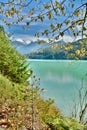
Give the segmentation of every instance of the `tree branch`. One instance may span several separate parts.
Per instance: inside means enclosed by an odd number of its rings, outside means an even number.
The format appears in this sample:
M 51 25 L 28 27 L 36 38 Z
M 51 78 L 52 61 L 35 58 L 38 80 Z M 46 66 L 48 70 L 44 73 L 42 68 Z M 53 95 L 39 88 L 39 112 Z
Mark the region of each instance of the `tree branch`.
M 84 6 L 87 5 L 87 3 L 85 3 L 83 4 L 74 10 L 72 14 L 65 19 L 61 24 L 64 24 L 69 18 L 73 17 L 74 13 L 79 9 Z M 56 31 L 58 28 L 55 29 L 55 30 Z M 86 20 L 86 15 L 85 18 Z M 86 13 L 87 15 L 87 12 Z M 81 20 L 80 19 L 80 21 L 81 21 Z M 66 30 L 67 30 L 67 29 L 66 28 Z M 65 32 L 65 31 L 64 30 L 64 32 Z
M 58 37 L 63 33 L 64 33 L 71 28 L 71 27 L 80 22 L 84 20 L 83 19 L 79 19 L 81 20 L 75 21 L 73 24 L 72 22 L 70 26 L 69 26 L 61 32 L 60 31 L 59 35 L 55 36 Z
M 13 0 L 9 2 L 0 2 L 2 5 L 6 5 L 11 4 L 15 1 Z
M 82 40 L 83 38 L 84 26 L 86 21 L 87 11 L 87 2 L 86 4 L 86 9 L 84 18 L 82 26 Z
M 64 1 L 60 2 L 60 4 L 64 4 L 67 0 L 62 0 Z
M 84 123 L 83 118 L 84 120 L 84 116 L 86 113 L 87 107 L 87 103 L 84 108 L 81 112 L 80 119 L 81 122 Z
M 23 5 L 22 6 L 21 2 L 16 4 L 14 0 L 10 1 L 12 2 L 0 2 L 2 5 L 7 5 L 15 3 L 14 4 L 14 5 L 19 6 L 21 5 L 22 7 L 26 7 L 30 5 L 33 0 L 31 0 L 27 3 Z

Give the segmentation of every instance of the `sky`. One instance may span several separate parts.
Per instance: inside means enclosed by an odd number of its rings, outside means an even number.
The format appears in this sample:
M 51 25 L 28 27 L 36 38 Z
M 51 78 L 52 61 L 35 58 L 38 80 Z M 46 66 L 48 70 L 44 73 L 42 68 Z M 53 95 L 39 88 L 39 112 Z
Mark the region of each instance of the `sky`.
M 11 34 L 12 35 L 10 39 L 14 41 L 14 40 L 19 41 L 25 44 L 25 43 L 28 44 L 30 44 L 33 40 L 34 42 L 38 40 L 36 39 L 38 38 L 34 37 L 35 32 L 39 32 L 40 33 L 46 29 L 49 29 L 49 25 L 52 21 L 53 24 L 55 22 L 51 20 L 50 22 L 48 19 L 44 19 L 46 20 L 43 22 L 37 21 L 39 22 L 34 23 L 34 22 L 30 24 L 30 27 L 27 26 L 26 28 L 26 21 L 27 21 L 30 19 L 26 17 L 24 21 L 20 22 L 19 24 L 15 24 L 9 27 L 8 29 L 7 25 L 6 27 L 2 21 L 0 21 L 1 26 L 2 25 L 4 25 L 5 29 L 6 32 Z M 70 42 L 74 41 L 74 37 L 66 33 L 63 38 L 64 41 L 66 42 Z M 74 9 L 80 6 L 82 0 L 74 0 L 74 1 L 75 5 Z M 28 8 L 26 8 L 28 7 L 24 8 L 22 13 L 25 14 L 29 13 L 28 12 Z M 29 5 L 29 9 L 33 7 L 36 7 L 36 5 L 34 1 L 33 4 L 32 2 L 30 7 Z M 70 1 L 72 2 L 73 0 L 72 0 L 66 0 L 65 4 L 67 7 L 68 1 L 70 2 Z M 41 35 L 40 39 L 42 39 L 43 41 L 43 39 L 47 41 L 47 38 L 46 37 L 42 37 Z M 64 17 L 59 17 L 60 22 L 64 20 Z M 43 4 L 46 2 L 47 2 L 48 4 L 49 0 L 42 0 Z M 73 11 L 69 8 L 68 7 L 69 12 L 71 12 Z M 83 3 L 87 2 L 87 0 L 83 0 Z M 37 15 L 38 11 L 34 12 L 37 13 L 34 15 Z M 9 0 L 4 0 L 4 2 L 6 2 Z M 0 2 L 3 2 L 3 0 L 0 0 Z M 61 2 L 62 1 L 64 0 L 60 0 L 60 4 Z M 2 17 L 0 14 L 0 18 Z M 62 39 L 60 36 L 60 40 Z M 56 0 L 52 0 L 54 1 Z M 78 38 L 80 38 L 79 36 Z M 68 13 L 67 14 L 68 16 Z

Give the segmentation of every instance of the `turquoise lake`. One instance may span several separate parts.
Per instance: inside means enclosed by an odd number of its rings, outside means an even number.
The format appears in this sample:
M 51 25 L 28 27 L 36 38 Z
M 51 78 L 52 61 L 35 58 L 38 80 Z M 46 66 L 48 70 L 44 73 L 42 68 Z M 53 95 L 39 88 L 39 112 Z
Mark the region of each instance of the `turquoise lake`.
M 43 93 L 42 94 L 43 98 L 46 99 L 50 98 L 54 99 L 55 104 L 61 111 L 63 113 L 67 115 L 70 115 L 73 109 L 74 104 L 77 103 L 78 103 L 79 97 L 78 91 L 82 86 L 82 82 L 83 80 L 83 85 L 85 89 L 87 86 L 87 61 L 80 61 L 56 60 L 28 60 L 29 64 L 30 62 L 30 67 L 31 67 L 34 73 L 37 77 L 38 78 L 40 78 L 40 88 L 43 88 L 47 91 Z

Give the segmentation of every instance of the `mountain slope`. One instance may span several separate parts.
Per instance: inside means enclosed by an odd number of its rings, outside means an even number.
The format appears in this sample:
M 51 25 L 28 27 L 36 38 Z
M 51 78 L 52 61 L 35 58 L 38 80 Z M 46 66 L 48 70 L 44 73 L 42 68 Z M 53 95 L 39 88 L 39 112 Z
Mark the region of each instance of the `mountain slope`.
M 73 60 L 74 59 L 87 60 L 87 39 L 81 39 L 77 41 L 76 42 L 64 44 L 62 42 L 61 44 L 57 43 L 52 44 L 50 47 L 43 49 L 38 50 L 37 52 L 33 52 L 26 55 L 28 58 L 33 59 L 69 59 Z
M 25 54 L 35 53 L 41 50 L 45 50 L 44 49 L 52 47 L 54 44 L 59 44 L 57 45 L 64 44 L 66 43 L 63 41 L 55 42 L 51 44 L 47 43 L 46 44 L 42 43 L 43 44 L 39 44 L 36 42 L 32 42 L 28 44 L 24 43 L 26 42 L 23 43 L 19 41 L 16 41 L 16 40 L 12 42 L 13 47 L 15 47 L 20 53 Z

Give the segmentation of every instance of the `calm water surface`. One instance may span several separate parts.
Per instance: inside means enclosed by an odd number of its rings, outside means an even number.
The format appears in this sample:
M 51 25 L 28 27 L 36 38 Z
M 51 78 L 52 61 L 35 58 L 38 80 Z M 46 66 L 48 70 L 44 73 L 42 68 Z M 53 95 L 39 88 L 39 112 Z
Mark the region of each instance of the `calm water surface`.
M 79 98 L 78 97 L 78 91 L 82 85 L 82 79 L 83 81 L 83 85 L 85 89 L 87 86 L 87 61 L 77 61 L 59 60 L 28 60 L 33 71 L 35 75 L 39 78 L 40 78 L 40 88 L 43 88 L 47 90 L 44 94 L 43 92 L 42 95 L 45 99 L 51 98 L 54 99 L 55 103 L 56 106 L 61 109 L 61 111 L 67 115 L 70 115 L 73 108 L 73 106 L 75 102 L 77 103 Z

